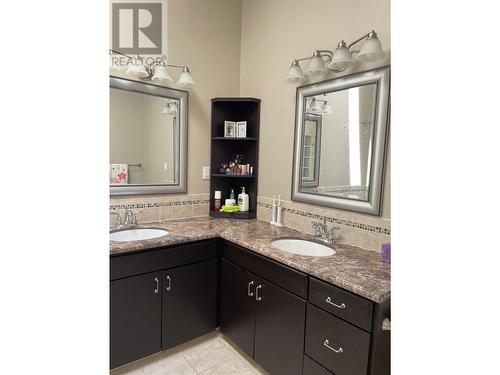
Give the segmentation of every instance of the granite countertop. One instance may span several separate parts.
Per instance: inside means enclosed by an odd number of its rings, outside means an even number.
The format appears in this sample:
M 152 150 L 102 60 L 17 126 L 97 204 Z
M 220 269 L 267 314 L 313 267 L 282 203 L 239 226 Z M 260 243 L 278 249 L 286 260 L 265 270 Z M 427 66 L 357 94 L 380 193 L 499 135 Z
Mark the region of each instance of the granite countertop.
M 336 254 L 324 257 L 303 256 L 281 251 L 270 244 L 271 240 L 280 237 L 292 237 L 308 239 L 312 239 L 312 236 L 285 227 L 279 228 L 272 226 L 268 223 L 260 220 L 232 220 L 204 217 L 198 218 L 167 221 L 147 224 L 148 227 L 164 228 L 169 231 L 168 235 L 150 240 L 123 242 L 110 241 L 110 255 L 116 255 L 150 249 L 162 246 L 171 245 L 218 237 L 228 240 L 267 257 L 315 277 L 353 292 L 375 302 L 382 302 L 390 297 L 390 265 L 380 261 L 380 254 L 347 245 L 341 245 L 336 250 Z

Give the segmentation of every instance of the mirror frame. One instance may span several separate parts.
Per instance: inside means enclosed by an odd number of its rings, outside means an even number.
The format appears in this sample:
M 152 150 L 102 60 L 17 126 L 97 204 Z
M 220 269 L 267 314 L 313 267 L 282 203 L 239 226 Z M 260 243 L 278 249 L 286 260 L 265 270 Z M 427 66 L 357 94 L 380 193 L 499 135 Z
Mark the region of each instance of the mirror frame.
M 136 195 L 159 194 L 166 194 L 187 193 L 187 151 L 188 117 L 188 92 L 163 86 L 131 80 L 122 77 L 110 76 L 110 89 L 113 88 L 160 97 L 179 100 L 179 155 L 178 166 L 174 166 L 178 172 L 178 184 L 173 185 L 165 184 L 138 184 L 116 185 L 110 185 L 110 196 Z
M 377 69 L 360 72 L 329 80 L 298 87 L 296 93 L 296 106 L 293 166 L 291 200 L 378 216 L 381 215 L 385 164 L 386 147 L 389 127 L 390 111 L 390 66 L 385 66 Z M 368 197 L 368 201 L 339 197 L 322 195 L 302 192 L 300 179 L 301 173 L 302 143 L 306 102 L 306 97 L 313 96 L 376 83 L 376 96 L 371 164 Z
M 322 120 L 322 116 L 317 114 L 309 113 L 306 112 L 304 122 L 305 127 L 305 121 L 311 121 L 316 123 L 316 134 L 315 141 L 316 147 L 314 151 L 314 172 L 313 170 L 314 177 L 312 181 L 302 182 L 302 186 L 309 187 L 317 187 L 319 184 L 320 162 L 321 150 L 321 142 Z M 304 165 L 303 167 L 304 157 L 301 157 L 301 166 L 300 170 L 303 171 Z M 301 145 L 301 149 L 305 148 L 302 139 Z

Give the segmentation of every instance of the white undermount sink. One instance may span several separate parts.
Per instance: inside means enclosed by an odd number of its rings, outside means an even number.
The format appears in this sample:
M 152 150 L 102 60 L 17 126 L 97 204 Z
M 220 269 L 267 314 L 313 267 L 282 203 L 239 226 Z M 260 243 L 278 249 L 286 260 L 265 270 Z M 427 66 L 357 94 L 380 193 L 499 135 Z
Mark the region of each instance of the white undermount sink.
M 121 229 L 110 232 L 110 240 L 115 241 L 119 241 L 124 242 L 131 241 L 146 240 L 161 237 L 167 235 L 169 232 L 166 230 L 158 228 L 131 228 L 127 229 Z
M 330 256 L 336 253 L 334 249 L 326 245 L 317 242 L 296 238 L 280 238 L 271 241 L 271 244 L 278 249 L 284 251 L 291 253 L 301 255 L 322 257 L 320 256 Z

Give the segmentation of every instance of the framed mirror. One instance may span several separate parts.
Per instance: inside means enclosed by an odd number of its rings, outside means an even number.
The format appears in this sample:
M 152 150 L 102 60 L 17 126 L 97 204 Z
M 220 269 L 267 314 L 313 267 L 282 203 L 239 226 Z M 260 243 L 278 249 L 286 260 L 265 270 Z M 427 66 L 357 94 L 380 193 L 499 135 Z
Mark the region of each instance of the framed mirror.
M 383 184 L 386 145 L 389 124 L 390 96 L 390 67 L 383 67 L 297 88 L 295 130 L 293 175 L 292 180 L 292 200 L 297 201 L 374 215 L 380 215 Z
M 187 118 L 188 92 L 147 83 L 139 82 L 117 77 L 110 77 L 110 195 L 130 195 L 172 193 L 184 193 L 188 190 L 186 184 L 187 176 Z

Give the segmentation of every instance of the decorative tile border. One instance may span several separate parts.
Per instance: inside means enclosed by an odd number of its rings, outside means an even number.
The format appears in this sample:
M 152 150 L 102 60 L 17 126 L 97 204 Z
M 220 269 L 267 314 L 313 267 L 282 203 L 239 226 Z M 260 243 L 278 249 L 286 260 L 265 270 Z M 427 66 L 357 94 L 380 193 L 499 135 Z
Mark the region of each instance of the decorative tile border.
M 316 214 L 300 210 L 290 209 L 282 206 L 282 211 L 285 213 L 289 213 L 322 221 L 326 220 L 328 222 L 368 231 L 370 232 L 383 234 L 386 235 L 390 235 L 390 229 L 378 226 L 370 225 L 343 219 L 335 218 L 335 217 Z M 272 205 L 261 202 L 258 201 L 257 206 L 272 209 Z
M 165 201 L 149 203 L 139 203 L 117 204 L 111 204 L 109 207 L 110 211 L 129 209 L 133 210 L 133 209 L 156 208 L 162 207 L 179 206 L 197 205 L 204 204 L 209 204 L 211 200 L 205 199 L 200 200 L 195 200 L 173 201 Z

